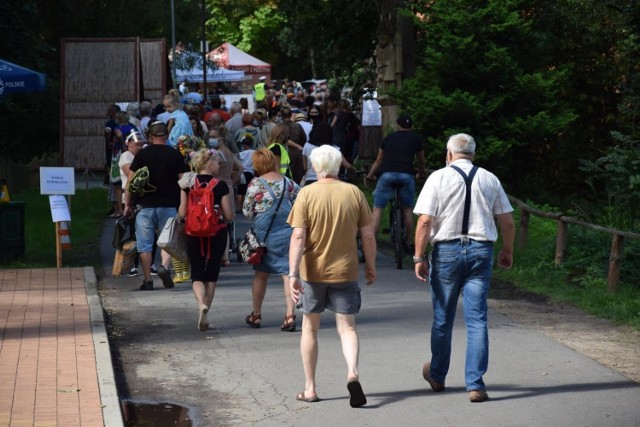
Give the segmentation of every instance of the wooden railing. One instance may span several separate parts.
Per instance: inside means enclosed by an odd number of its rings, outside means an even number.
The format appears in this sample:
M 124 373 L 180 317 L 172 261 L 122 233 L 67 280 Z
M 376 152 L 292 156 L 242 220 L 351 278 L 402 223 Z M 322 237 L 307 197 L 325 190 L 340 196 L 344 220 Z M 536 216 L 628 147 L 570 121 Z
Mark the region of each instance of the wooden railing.
M 640 239 L 640 234 L 610 228 L 592 224 L 579 220 L 573 217 L 565 216 L 561 213 L 545 212 L 529 206 L 520 200 L 512 196 L 508 196 L 511 202 L 519 208 L 521 212 L 517 244 L 518 248 L 523 249 L 526 247 L 529 225 L 530 214 L 543 218 L 551 219 L 557 221 L 557 229 L 555 259 L 554 261 L 556 266 L 560 265 L 565 258 L 567 250 L 568 228 L 568 224 L 575 224 L 595 231 L 608 233 L 613 235 L 610 255 L 609 260 L 609 266 L 607 280 L 607 287 L 608 291 L 613 293 L 617 292 L 619 283 L 620 267 L 622 261 L 624 257 L 624 238 Z

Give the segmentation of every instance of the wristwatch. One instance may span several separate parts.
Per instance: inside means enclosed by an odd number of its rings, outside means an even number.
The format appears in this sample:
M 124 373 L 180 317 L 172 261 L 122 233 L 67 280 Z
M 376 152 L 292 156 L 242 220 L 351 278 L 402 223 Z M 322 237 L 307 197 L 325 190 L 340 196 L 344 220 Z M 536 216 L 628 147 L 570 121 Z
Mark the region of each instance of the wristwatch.
M 419 263 L 427 260 L 425 256 L 421 256 L 419 257 L 413 256 L 413 262 L 415 263 Z

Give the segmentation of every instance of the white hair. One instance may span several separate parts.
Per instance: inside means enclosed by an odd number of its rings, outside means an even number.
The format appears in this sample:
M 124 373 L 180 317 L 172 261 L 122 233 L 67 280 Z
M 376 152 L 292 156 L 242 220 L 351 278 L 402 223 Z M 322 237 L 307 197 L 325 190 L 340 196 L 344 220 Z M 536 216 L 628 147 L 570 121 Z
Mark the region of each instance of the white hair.
M 136 116 L 139 112 L 139 104 L 136 102 L 131 102 L 133 103 L 129 103 L 126 108 L 126 112 L 131 116 Z
M 447 146 L 447 150 L 453 154 L 474 154 L 476 147 L 476 143 L 473 137 L 467 134 L 461 133 L 459 134 L 453 135 L 448 139 Z
M 311 162 L 314 170 L 319 178 L 324 178 L 328 176 L 333 176 L 337 178 L 342 159 L 342 155 L 338 149 L 329 145 L 322 145 L 311 152 L 309 159 Z

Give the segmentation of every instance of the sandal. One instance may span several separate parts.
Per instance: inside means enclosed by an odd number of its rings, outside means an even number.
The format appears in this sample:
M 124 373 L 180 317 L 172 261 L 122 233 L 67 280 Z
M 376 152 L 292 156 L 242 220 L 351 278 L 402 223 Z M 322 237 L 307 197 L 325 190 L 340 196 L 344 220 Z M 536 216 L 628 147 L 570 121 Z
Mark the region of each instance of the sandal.
M 260 328 L 261 324 L 261 314 L 255 315 L 253 312 L 245 318 L 246 322 L 251 328 Z
M 285 331 L 294 332 L 296 331 L 296 325 L 295 321 L 296 319 L 296 315 L 286 315 L 285 314 L 283 323 L 281 325 L 281 331 Z

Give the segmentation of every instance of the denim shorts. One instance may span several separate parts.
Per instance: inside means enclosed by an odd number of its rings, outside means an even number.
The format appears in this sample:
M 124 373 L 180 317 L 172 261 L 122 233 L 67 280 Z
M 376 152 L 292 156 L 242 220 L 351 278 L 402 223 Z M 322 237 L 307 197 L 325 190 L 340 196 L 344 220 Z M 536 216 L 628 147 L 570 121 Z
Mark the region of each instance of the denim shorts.
M 136 234 L 137 248 L 138 252 L 151 252 L 154 243 L 156 239 L 156 230 L 161 231 L 168 219 L 177 215 L 177 209 L 174 207 L 159 207 L 151 208 L 143 208 L 136 214 Z
M 403 207 L 408 208 L 413 208 L 415 195 L 415 180 L 412 174 L 396 172 L 385 172 L 378 178 L 376 187 L 373 193 L 373 204 L 374 208 L 385 208 L 390 200 L 394 198 L 394 190 L 391 186 L 392 183 L 397 182 L 401 182 L 404 186 L 399 189 L 400 197 Z
M 302 313 L 309 314 L 318 314 L 327 309 L 340 314 L 356 314 L 360 311 L 361 303 L 360 287 L 357 282 L 335 283 L 311 283 L 301 280 L 304 292 L 301 295 L 301 304 L 300 309 Z

